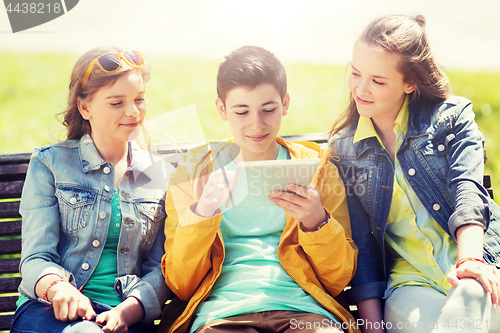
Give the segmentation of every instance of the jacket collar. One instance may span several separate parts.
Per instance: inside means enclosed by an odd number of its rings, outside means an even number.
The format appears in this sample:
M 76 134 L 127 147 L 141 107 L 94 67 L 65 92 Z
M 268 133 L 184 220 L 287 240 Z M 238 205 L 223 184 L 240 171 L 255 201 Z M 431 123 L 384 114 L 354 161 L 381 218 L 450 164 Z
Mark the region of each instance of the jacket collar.
M 433 112 L 430 106 L 427 105 L 420 101 L 416 103 L 410 103 L 409 109 L 408 132 L 408 137 L 415 137 L 420 136 L 425 133 L 431 126 L 431 116 Z
M 154 167 L 155 163 L 161 164 L 158 159 L 151 154 L 141 149 L 135 141 L 128 142 L 128 151 L 131 161 L 130 165 L 127 169 L 127 171 L 132 171 L 135 180 L 140 176 L 143 181 L 148 182 L 156 176 L 154 175 L 158 170 Z M 79 148 L 80 158 L 82 166 L 82 170 L 86 173 L 93 170 L 97 170 L 107 163 L 100 155 L 90 135 L 86 134 L 79 140 Z
M 412 101 L 409 105 L 409 112 L 407 134 L 408 137 L 417 137 L 426 133 L 431 126 L 431 119 L 432 109 L 428 106 L 421 102 L 416 103 Z M 358 137 L 356 134 L 358 126 L 362 120 L 358 121 L 358 122 L 345 129 L 346 133 L 344 136 L 352 136 L 355 155 L 357 157 L 362 154 L 365 150 L 373 148 L 377 149 L 376 153 L 382 153 L 383 151 L 378 138 L 374 135 L 369 135 Z M 355 136 L 357 140 L 354 140 Z
M 107 163 L 105 160 L 103 160 L 96 148 L 94 142 L 89 134 L 84 134 L 86 135 L 82 136 L 79 142 L 79 153 L 82 166 L 82 170 L 86 173 L 93 170 L 97 170 L 103 165 Z

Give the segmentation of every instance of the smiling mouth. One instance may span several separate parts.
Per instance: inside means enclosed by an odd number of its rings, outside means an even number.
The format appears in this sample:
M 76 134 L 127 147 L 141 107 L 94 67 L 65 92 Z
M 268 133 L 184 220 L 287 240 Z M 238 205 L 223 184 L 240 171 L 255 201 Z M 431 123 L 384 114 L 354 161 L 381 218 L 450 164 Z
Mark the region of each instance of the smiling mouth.
M 267 139 L 268 134 L 264 134 L 266 135 L 256 136 L 247 136 L 249 139 L 255 142 L 260 142 L 264 140 L 266 137 Z
M 374 103 L 371 101 L 367 101 L 362 99 L 357 96 L 356 95 L 355 99 L 357 103 L 364 105 L 369 105 Z
M 133 123 L 121 124 L 122 126 L 129 127 L 137 127 L 139 124 L 139 122 L 135 122 Z

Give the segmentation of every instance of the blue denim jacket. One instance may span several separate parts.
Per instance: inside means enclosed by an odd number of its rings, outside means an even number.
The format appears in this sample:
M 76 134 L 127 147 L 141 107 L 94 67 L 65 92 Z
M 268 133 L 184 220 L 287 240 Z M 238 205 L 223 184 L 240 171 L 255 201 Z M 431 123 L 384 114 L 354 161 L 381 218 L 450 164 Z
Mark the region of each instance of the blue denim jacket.
M 471 102 L 462 97 L 454 96 L 433 108 L 422 104 L 410 103 L 408 133 L 397 153 L 397 157 L 409 183 L 424 206 L 440 226 L 454 239 L 456 230 L 461 226 L 467 224 L 481 225 L 486 229 L 484 258 L 487 262 L 498 264 L 500 251 L 500 224 L 498 220 L 500 209 L 490 198 L 482 184 L 484 167 L 482 141 L 482 135 L 475 121 Z M 384 238 L 393 192 L 394 170 L 393 158 L 385 151 L 374 136 L 353 144 L 353 140 L 357 127 L 357 123 L 342 130 L 332 137 L 330 144 L 332 148 L 332 160 L 336 165 L 345 184 L 354 241 L 359 248 L 357 272 L 351 283 L 352 287 L 348 294 L 352 302 L 356 303 L 368 298 L 382 298 L 386 289 L 387 267 L 387 255 Z
M 21 199 L 20 213 L 22 217 L 22 251 L 20 269 L 22 280 L 18 291 L 26 297 L 43 302 L 35 293 L 35 285 L 42 276 L 52 273 L 65 277 L 78 289 L 87 283 L 99 260 L 108 234 L 114 183 L 114 166 L 101 158 L 90 136 L 86 135 L 79 140 L 70 140 L 35 149 L 30 161 Z M 149 322 L 161 315 L 161 306 L 171 294 L 164 281 L 161 269 L 161 259 L 164 252 L 164 222 L 166 215 L 164 208 L 164 197 L 167 179 L 166 175 L 170 170 L 166 164 L 141 149 L 134 143 L 129 143 L 131 164 L 120 183 L 120 194 L 122 222 L 118 248 L 118 275 L 114 287 L 116 293 L 124 300 L 132 295 L 140 300 L 145 310 L 144 322 Z

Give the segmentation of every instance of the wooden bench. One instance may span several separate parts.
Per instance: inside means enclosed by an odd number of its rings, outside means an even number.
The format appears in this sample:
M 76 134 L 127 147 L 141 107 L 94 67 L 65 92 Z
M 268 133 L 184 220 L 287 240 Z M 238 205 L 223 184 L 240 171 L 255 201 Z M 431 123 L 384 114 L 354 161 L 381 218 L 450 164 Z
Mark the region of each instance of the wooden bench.
M 18 296 L 17 289 L 20 282 L 19 268 L 21 248 L 21 217 L 19 213 L 20 199 L 31 153 L 20 154 L 0 155 L 0 331 L 9 331 L 13 314 L 16 308 L 16 303 Z M 178 144 L 174 147 L 170 145 L 160 145 L 154 146 L 154 150 L 160 157 L 176 166 L 182 156 L 181 152 L 200 144 L 202 142 L 187 142 Z M 310 134 L 283 136 L 288 141 L 312 141 L 326 147 L 327 140 L 323 132 Z M 336 299 L 345 306 L 349 307 L 346 296 L 343 294 Z M 489 176 L 485 176 L 484 183 L 487 188 L 491 188 Z M 356 309 L 351 305 L 350 310 Z M 493 192 L 489 189 L 491 197 Z

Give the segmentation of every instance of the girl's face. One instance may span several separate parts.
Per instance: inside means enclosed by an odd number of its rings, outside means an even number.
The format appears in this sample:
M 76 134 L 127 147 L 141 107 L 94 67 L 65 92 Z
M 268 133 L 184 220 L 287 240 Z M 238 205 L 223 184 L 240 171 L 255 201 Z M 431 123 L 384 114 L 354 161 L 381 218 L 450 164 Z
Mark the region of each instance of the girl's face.
M 403 81 L 403 75 L 398 71 L 399 55 L 380 50 L 361 41 L 354 46 L 353 58 L 351 63 L 352 71 L 348 81 L 349 88 L 356 103 L 358 113 L 363 116 L 371 118 L 376 123 L 383 121 L 394 122 L 404 101 L 406 94 L 410 93 L 414 90 L 413 86 Z
M 121 144 L 136 139 L 139 134 L 146 113 L 145 94 L 145 87 L 142 75 L 134 71 L 129 71 L 123 75 L 111 86 L 100 89 L 96 93 L 90 100 L 84 101 L 78 100 L 78 107 L 83 118 L 89 120 L 91 128 L 91 135 L 95 142 L 97 140 L 111 144 Z

